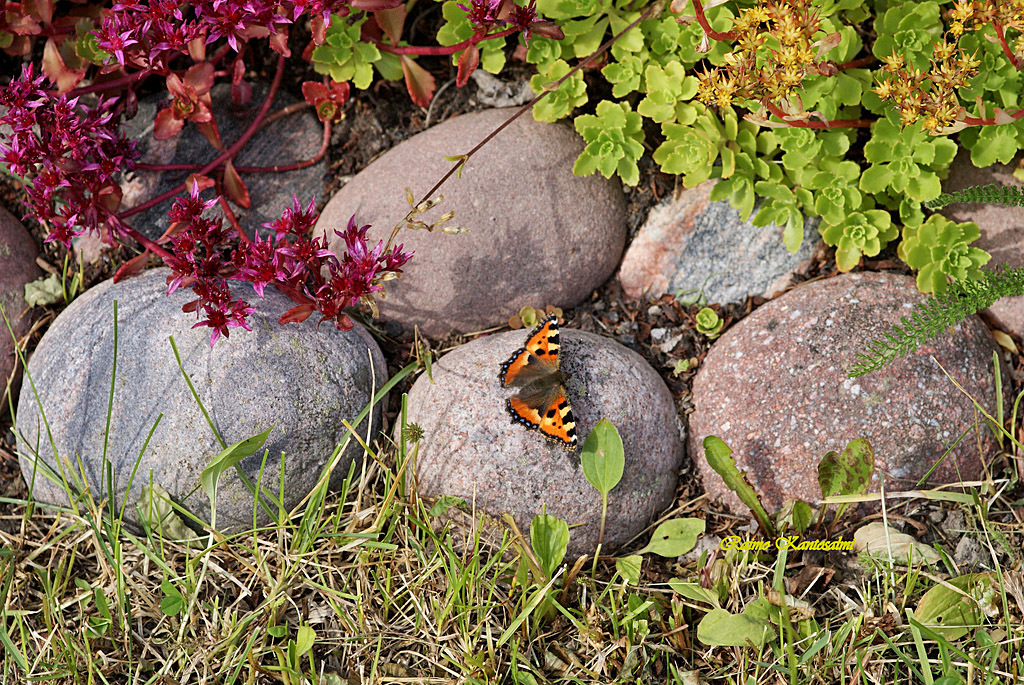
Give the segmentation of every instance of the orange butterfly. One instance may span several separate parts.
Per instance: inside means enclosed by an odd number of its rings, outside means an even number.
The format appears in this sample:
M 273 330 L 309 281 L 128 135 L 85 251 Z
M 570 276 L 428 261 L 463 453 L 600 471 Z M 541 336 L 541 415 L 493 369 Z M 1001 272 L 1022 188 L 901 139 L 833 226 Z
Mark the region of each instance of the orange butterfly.
M 559 353 L 559 330 L 557 316 L 552 316 L 541 322 L 529 336 L 524 346 L 515 352 L 501 367 L 499 377 L 502 387 L 522 387 L 517 395 L 506 400 L 506 408 L 515 423 L 520 423 L 532 430 L 539 430 L 546 438 L 559 444 L 566 449 L 575 450 L 577 443 L 575 424 L 564 386 L 565 378 L 560 369 Z

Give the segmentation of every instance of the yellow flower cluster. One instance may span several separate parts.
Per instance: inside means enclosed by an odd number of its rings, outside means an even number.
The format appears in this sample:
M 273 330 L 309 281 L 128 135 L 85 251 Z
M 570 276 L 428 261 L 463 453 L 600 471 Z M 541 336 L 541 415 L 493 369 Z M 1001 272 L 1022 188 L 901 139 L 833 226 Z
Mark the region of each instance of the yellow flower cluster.
M 882 99 L 890 100 L 896 105 L 903 125 L 909 125 L 923 119 L 923 127 L 930 132 L 938 132 L 952 125 L 961 109 L 956 90 L 967 85 L 972 77 L 977 74 L 980 61 L 972 55 L 967 55 L 944 37 L 941 42 L 934 44 L 930 71 L 926 73 L 905 64 L 902 55 L 894 54 L 884 60 L 883 72 L 890 77 L 880 81 L 873 90 Z
M 820 23 L 817 10 L 811 7 L 811 0 L 759 0 L 758 5 L 740 10 L 731 32 L 736 38 L 736 48 L 725 57 L 726 65 L 698 75 L 699 81 L 697 99 L 706 105 L 729 106 L 737 100 L 755 100 L 765 103 L 780 103 L 792 97 L 808 73 L 821 73 L 816 54 L 818 46 L 811 38 L 819 29 Z
M 1008 56 L 1018 64 L 1024 66 L 1024 0 L 957 0 L 954 8 L 949 12 L 950 26 L 947 36 L 933 46 L 930 71 L 924 75 L 917 69 L 908 67 L 900 54 L 885 59 L 883 70 L 887 75 L 873 90 L 879 97 L 895 102 L 904 126 L 923 120 L 924 129 L 934 133 L 946 132 L 956 128 L 955 123 L 962 110 L 957 97 L 957 89 L 968 84 L 971 78 L 977 74 L 980 62 L 975 55 L 968 55 L 956 45 L 964 32 L 978 30 L 989 25 L 996 27 L 997 35 L 1004 44 L 1004 51 L 1016 53 Z M 1019 33 L 1012 44 L 1006 34 L 1009 28 Z

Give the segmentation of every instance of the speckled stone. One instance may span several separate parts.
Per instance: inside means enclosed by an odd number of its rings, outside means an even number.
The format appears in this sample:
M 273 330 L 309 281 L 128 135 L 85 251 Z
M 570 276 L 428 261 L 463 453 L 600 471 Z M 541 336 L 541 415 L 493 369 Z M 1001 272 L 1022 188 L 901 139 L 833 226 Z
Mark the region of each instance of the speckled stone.
M 994 409 L 993 340 L 979 318 L 973 317 L 881 370 L 855 380 L 847 377 L 846 370 L 870 341 L 880 338 L 922 299 L 912 277 L 883 273 L 856 273 L 803 285 L 768 303 L 729 329 L 712 347 L 694 380 L 688 446 L 710 496 L 724 500 L 736 514 L 747 511 L 701 457 L 703 438 L 713 434 L 724 440 L 769 510 L 780 508 L 786 497 L 815 502 L 821 497 L 816 467 L 827 450 L 841 451 L 850 440 L 863 436 L 871 442 L 876 458 L 876 473 L 870 490 L 878 492 L 878 470 L 887 473 L 886 491 L 910 489 L 940 459 L 930 483 L 977 479 L 983 471 L 973 432 L 943 460 L 943 453 L 975 420 L 973 405 L 944 375 L 939 364 L 990 412 Z M 983 455 L 989 455 L 996 446 L 989 430 L 982 425 L 980 435 Z
M 1024 268 L 1024 207 L 995 204 L 972 203 L 968 204 L 950 204 L 939 211 L 948 218 L 959 222 L 972 221 L 979 225 L 981 237 L 971 245 L 985 250 L 992 255 L 991 261 L 985 265 L 986 269 L 1004 266 L 1011 268 Z M 943 183 L 943 192 L 953 192 L 970 186 L 990 184 L 1024 186 L 1022 182 L 1015 179 L 1013 173 L 1016 163 L 1009 165 L 996 164 L 982 170 L 971 165 L 969 152 L 961 151 L 953 161 L 948 179 Z M 1024 295 L 997 300 L 988 310 L 1005 329 L 1019 336 L 1024 336 Z
M 24 227 L 14 216 L 0 207 L 0 307 L 12 325 L 15 337 L 19 338 L 29 331 L 31 320 L 28 306 L 24 298 L 24 288 L 26 284 L 41 277 L 43 273 L 35 262 L 38 253 L 34 242 Z M 3 317 L 0 315 L 0 415 L 5 414 L 9 403 L 4 399 L 6 392 L 6 384 L 16 366 L 20 365 L 11 336 Z
M 402 277 L 388 283 L 388 298 L 380 304 L 381 319 L 409 332 L 416 326 L 426 335 L 440 338 L 451 331 L 472 332 L 503 324 L 524 305 L 570 307 L 576 305 L 611 276 L 622 253 L 626 233 L 625 202 L 621 185 L 598 176 L 576 177 L 570 171 L 584 144 L 570 127 L 537 122 L 527 115 L 515 120 L 468 161 L 460 178 L 452 177 L 440 190 L 446 201 L 420 218 L 430 223 L 449 210 L 456 214 L 452 224 L 470 228 L 469 234 L 451 235 L 421 230 L 401 232 L 396 240 L 415 252 Z M 443 157 L 467 152 L 517 111 L 513 108 L 481 111 L 452 118 L 399 144 L 360 172 L 331 199 L 318 222 L 317 231 L 329 236 L 333 250 L 343 252 L 344 243 L 333 231 L 345 227 L 353 213 L 359 224 L 371 224 L 372 240 L 386 239 L 409 210 L 404 191 L 408 186 L 419 200 L 453 165 Z
M 750 296 L 773 297 L 793 283 L 793 273 L 812 257 L 821 240 L 816 228 L 819 220 L 809 218 L 805 221 L 803 242 L 796 253 L 788 253 L 782 241 L 783 227 L 772 224 L 761 228 L 741 219 L 739 212 L 723 201 L 712 202 L 708 196 L 717 181 L 709 181 L 691 189 L 684 189 L 677 199 L 668 201 L 654 208 L 627 250 L 619 272 L 619 279 L 625 293 L 634 299 L 643 296 L 657 297 L 680 290 L 703 289 L 709 303 L 740 303 Z
M 424 375 L 418 379 L 408 396 L 408 419 L 424 430 L 418 457 L 419 491 L 426 496 L 456 495 L 495 516 L 511 511 L 521 529 L 527 532 L 531 521 L 546 506 L 546 512 L 567 521 L 571 527 L 570 555 L 593 552 L 598 539 L 601 509 L 600 494 L 586 481 L 577 455 L 512 422 L 505 408 L 505 398 L 515 394 L 515 389 L 501 389 L 498 374 L 501 365 L 525 340 L 526 332 L 516 331 L 479 338 L 450 352 L 433 365 L 433 383 Z M 630 540 L 671 503 L 683 454 L 679 423 L 672 398 L 662 379 L 638 354 L 605 337 L 562 327 L 560 336 L 562 367 L 568 378 L 566 389 L 575 419 L 580 445 L 600 418 L 607 418 L 617 427 L 625 448 L 625 467 L 622 482 L 610 492 L 604 549 L 611 549 Z
M 317 163 L 303 169 L 274 173 L 239 173 L 250 194 L 251 208 L 244 209 L 232 204 L 232 210 L 249 236 L 259 229 L 265 235 L 268 231 L 259 227 L 279 218 L 284 208 L 291 205 L 293 192 L 305 207 L 314 196 L 319 201 L 323 199 L 326 162 L 322 159 Z M 322 126 L 309 107 L 299 112 L 274 122 L 254 135 L 234 159 L 235 166 L 262 167 L 293 164 L 313 157 L 322 144 Z M 193 122 L 187 122 L 179 134 L 167 140 L 156 140 L 152 134 L 155 115 L 165 104 L 159 95 L 141 99 L 137 116 L 124 123 L 125 135 L 139 141 L 142 162 L 153 164 L 207 164 L 222 154 L 209 143 Z M 230 85 L 221 83 L 210 90 L 223 148 L 228 149 L 246 130 L 262 104 L 267 91 L 267 84 L 254 84 L 252 101 L 246 109 L 238 110 L 231 101 Z M 189 173 L 177 171 L 165 172 L 138 171 L 127 175 L 122 183 L 124 194 L 121 207 L 127 209 L 165 192 L 184 181 Z M 151 239 L 157 239 L 169 226 L 167 212 L 174 201 L 169 200 L 128 219 L 132 226 Z M 268 113 L 274 112 L 298 100 L 280 88 Z M 219 206 L 209 209 L 206 216 L 224 216 Z M 204 198 L 214 197 L 210 188 L 202 194 Z
M 258 310 L 249 318 L 253 330 L 235 329 L 211 350 L 208 327 L 192 328 L 196 315 L 181 312 L 181 306 L 192 299 L 192 292 L 180 290 L 165 297 L 167 269 L 161 267 L 117 284 L 107 281 L 87 291 L 59 315 L 42 339 L 28 364 L 60 456 L 81 459 L 97 499 L 102 486 L 104 435 L 113 360 L 113 302 L 118 301 L 117 371 L 107 453 L 114 467 L 116 496 L 120 502 L 150 429 L 160 420 L 141 459 L 128 499 L 133 504 L 150 476 L 202 520 L 209 521 L 209 503 L 199 486 L 200 473 L 222 449 L 187 386 L 168 339 L 173 334 L 184 367 L 216 428 L 228 445 L 274 427 L 264 447 L 269 451 L 261 486 L 278 496 L 281 453 L 285 453 L 284 506 L 291 509 L 312 489 L 336 445 L 348 436 L 341 420 L 353 420 L 387 379 L 383 357 L 375 341 L 359 325 L 344 334 L 331 325 L 316 326 L 315 316 L 301 324 L 277 325 L 278 318 L 293 303 L 270 287 L 263 302 L 252 296 Z M 28 484 L 32 482 L 31 447 L 38 443 L 42 459 L 53 465 L 54 461 L 37 403 L 26 383 L 17 414 L 22 471 Z M 226 531 L 252 526 L 253 498 L 234 470 L 227 470 L 219 482 L 217 527 Z M 337 487 L 362 450 L 353 441 L 342 454 L 329 482 Z M 35 498 L 49 502 L 66 501 L 63 492 L 40 474 L 35 480 Z M 240 468 L 255 485 L 264 450 L 240 461 Z M 375 432 L 381 425 L 380 403 L 370 415 Z M 257 507 L 257 525 L 269 520 L 262 508 Z M 358 430 L 365 438 L 367 427 L 365 419 Z

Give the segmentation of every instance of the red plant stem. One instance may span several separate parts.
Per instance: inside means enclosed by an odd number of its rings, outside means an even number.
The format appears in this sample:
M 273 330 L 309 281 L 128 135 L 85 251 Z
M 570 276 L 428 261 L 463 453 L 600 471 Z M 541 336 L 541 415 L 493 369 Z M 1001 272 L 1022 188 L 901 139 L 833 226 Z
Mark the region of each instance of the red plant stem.
M 280 85 L 283 72 L 285 58 L 279 54 L 274 77 L 266 98 L 255 118 L 243 135 L 224 153 L 198 171 L 199 175 L 205 175 L 222 164 L 232 159 L 258 130 Z M 119 214 L 118 216 L 123 219 L 146 210 L 163 202 L 175 196 L 187 187 L 182 183 L 159 196 Z
M 969 126 L 992 125 L 996 124 L 995 118 L 981 118 L 969 116 L 964 116 L 966 117 L 961 121 Z M 1018 120 L 1024 118 L 1024 109 L 1021 109 L 1013 113 L 1006 112 L 1012 120 Z
M 717 41 L 729 40 L 733 40 L 738 37 L 735 31 L 724 32 L 719 32 L 712 29 L 704 14 L 704 9 L 700 0 L 691 0 L 695 11 L 696 19 L 707 35 L 711 38 Z
M 485 36 L 481 40 L 467 39 L 457 44 L 449 46 L 395 46 L 384 43 L 374 38 L 368 38 L 379 50 L 393 54 L 401 55 L 408 54 L 434 56 L 450 55 L 463 50 L 481 41 L 505 37 L 518 32 L 519 28 L 510 28 Z
M 175 256 L 147 237 L 138 232 L 128 224 L 122 221 L 119 216 L 107 211 L 108 217 L 113 219 L 119 224 L 119 230 L 143 246 L 151 252 L 158 255 L 162 258 L 169 258 Z
M 304 161 L 283 165 L 264 166 L 262 167 L 236 166 L 235 170 L 241 173 L 271 173 L 291 171 L 308 167 L 320 161 L 324 155 L 329 144 L 330 134 L 330 122 L 325 122 L 323 129 L 323 140 L 320 148 L 314 156 Z M 196 164 L 151 164 L 137 163 L 135 168 L 150 171 L 183 171 L 198 172 L 202 167 Z M 264 121 L 265 125 L 271 117 Z
M 326 152 L 330 139 L 331 125 L 329 121 L 324 123 L 322 142 L 321 146 L 314 156 L 306 160 L 300 162 L 284 165 L 278 165 L 262 167 L 250 167 L 236 166 L 235 170 L 241 173 L 273 173 L 291 171 L 308 167 L 314 165 L 322 159 Z
M 1004 32 L 1004 28 L 1001 24 L 993 23 L 996 35 L 1005 55 L 1009 58 L 1011 64 L 1020 69 L 1021 67 L 1021 62 L 1010 48 L 1005 38 Z
M 877 60 L 873 57 L 870 56 L 846 62 L 835 66 L 841 71 L 866 66 Z
M 218 201 L 229 222 L 239 236 L 242 243 L 251 244 L 251 240 L 243 231 L 234 213 L 231 209 L 229 204 L 220 189 L 218 187 Z
M 69 91 L 67 95 L 69 99 L 88 93 L 118 89 L 125 86 L 128 86 L 145 78 L 153 73 L 153 69 L 145 69 L 134 74 L 124 76 L 113 80 L 81 87 Z
M 796 128 L 823 129 L 852 127 L 861 128 L 867 128 L 871 126 L 872 121 L 863 119 L 839 119 L 826 122 L 818 121 L 790 121 L 786 120 L 786 115 L 776 104 L 768 102 L 766 106 L 768 110 L 791 126 Z

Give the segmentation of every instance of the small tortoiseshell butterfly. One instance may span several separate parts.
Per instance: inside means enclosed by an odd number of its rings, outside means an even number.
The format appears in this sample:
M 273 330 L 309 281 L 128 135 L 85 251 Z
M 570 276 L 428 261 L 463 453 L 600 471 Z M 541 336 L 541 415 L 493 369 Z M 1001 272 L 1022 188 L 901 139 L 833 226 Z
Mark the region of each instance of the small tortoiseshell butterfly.
M 577 445 L 575 424 L 564 386 L 565 378 L 560 369 L 559 352 L 559 330 L 557 316 L 552 316 L 541 322 L 531 333 L 524 346 L 515 352 L 501 367 L 499 377 L 502 387 L 522 387 L 517 395 L 506 400 L 506 408 L 515 423 L 519 423 L 532 430 L 538 430 L 547 438 L 570 450 L 574 450 Z

